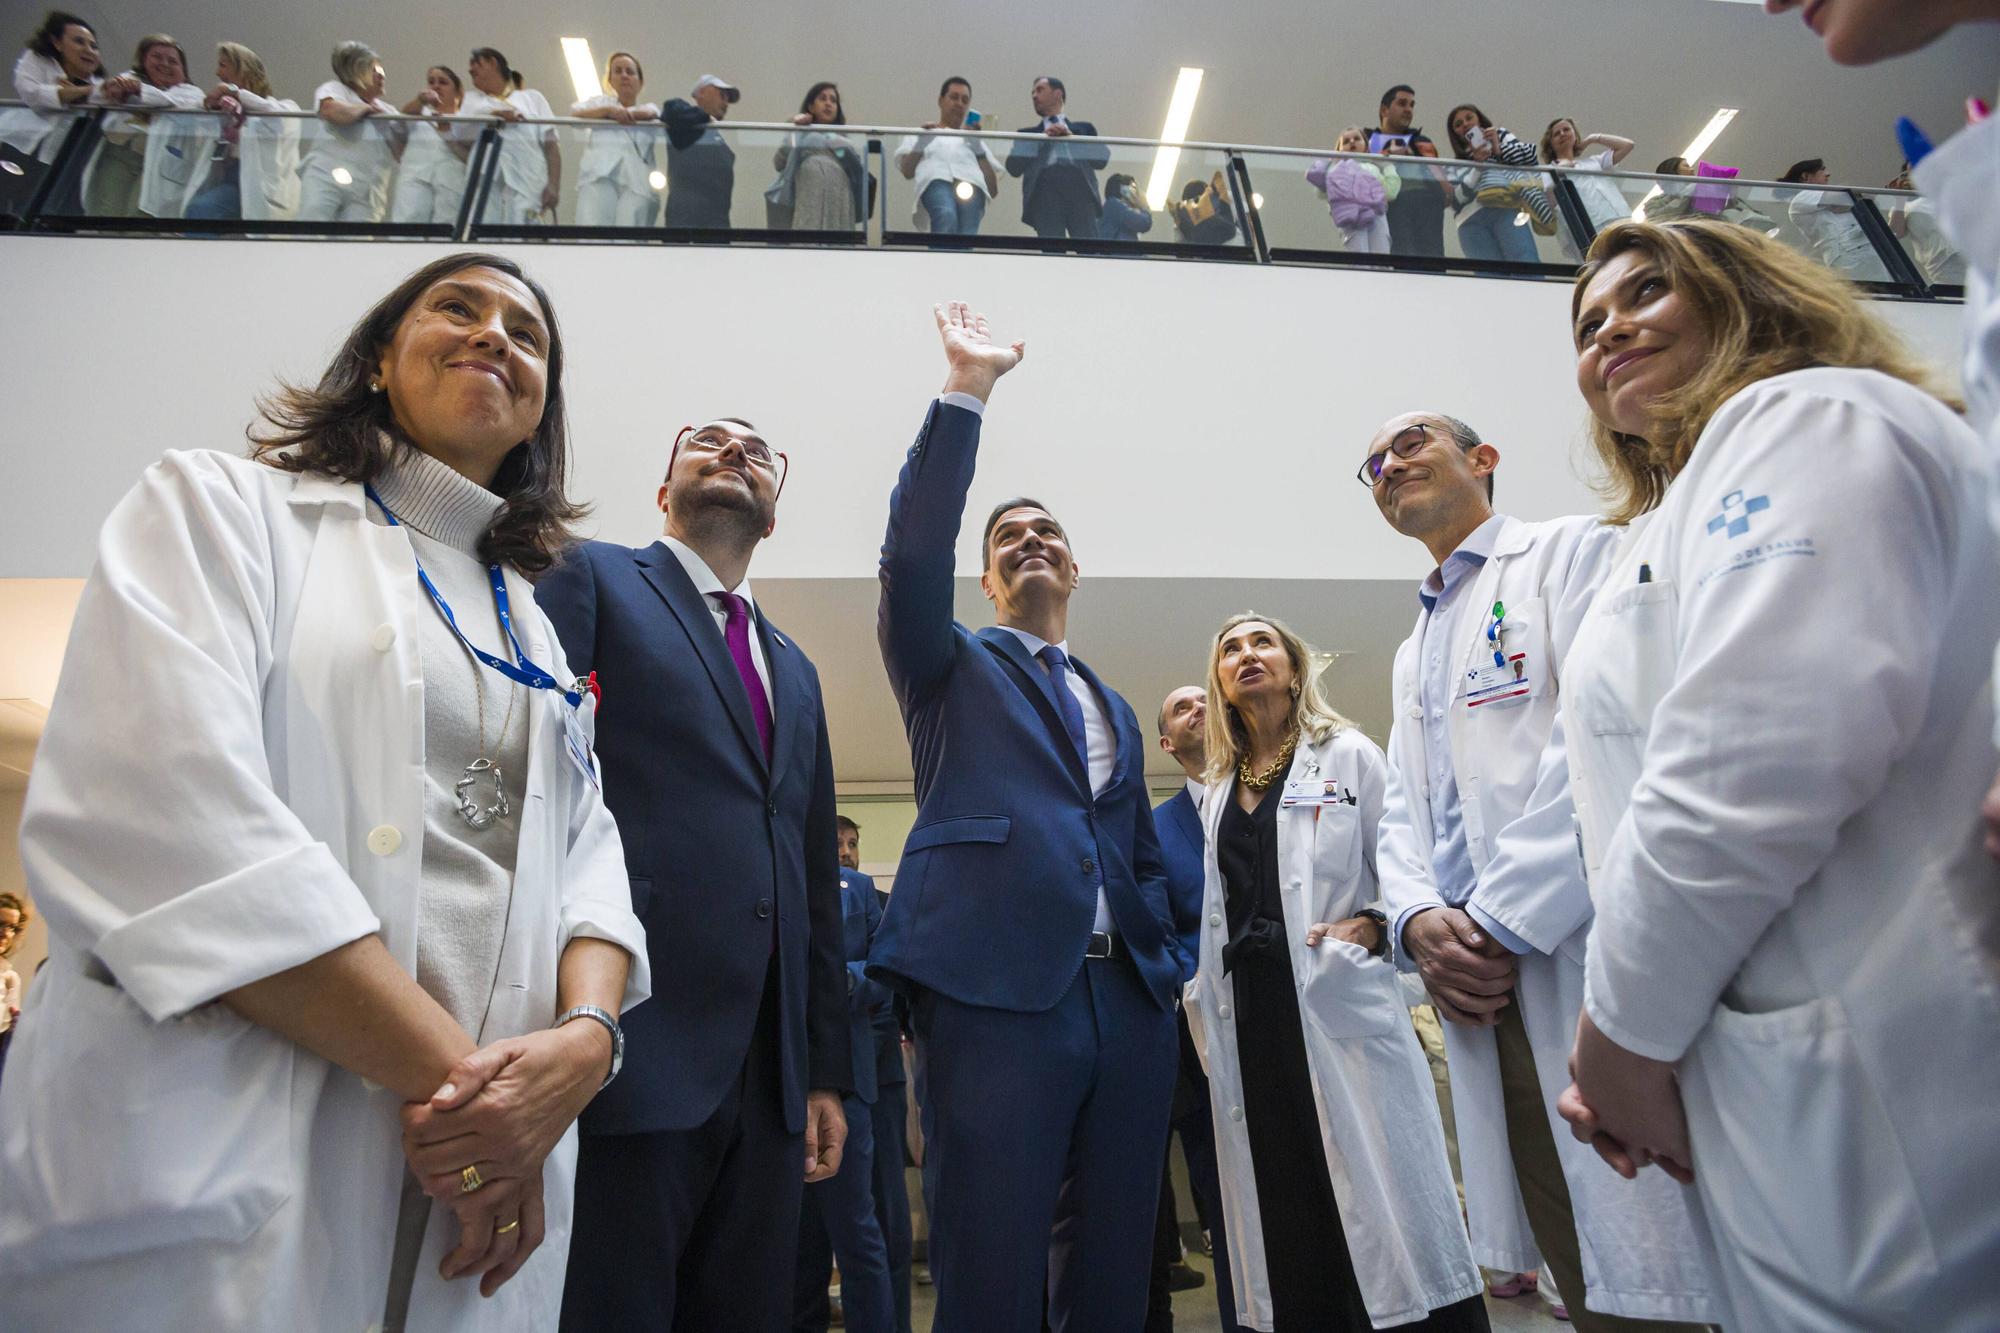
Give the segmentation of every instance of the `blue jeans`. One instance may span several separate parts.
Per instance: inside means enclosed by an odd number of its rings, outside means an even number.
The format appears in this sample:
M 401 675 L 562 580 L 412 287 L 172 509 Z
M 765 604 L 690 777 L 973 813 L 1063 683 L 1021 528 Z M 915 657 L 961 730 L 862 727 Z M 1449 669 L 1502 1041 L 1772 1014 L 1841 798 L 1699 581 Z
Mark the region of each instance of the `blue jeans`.
M 1524 222 L 1517 226 L 1516 220 L 1527 216 L 1514 211 L 1502 211 L 1482 207 L 1459 222 L 1458 235 L 1465 257 L 1482 260 L 1502 260 L 1527 263 L 1540 262 L 1532 228 Z
M 237 180 L 231 179 L 202 188 L 188 203 L 183 216 L 191 220 L 239 220 L 241 216 L 240 186 Z
M 972 190 L 970 199 L 961 200 L 956 196 L 955 181 L 937 180 L 925 187 L 919 200 L 929 216 L 931 233 L 945 235 L 975 235 L 979 231 L 987 201 L 985 194 L 976 187 Z

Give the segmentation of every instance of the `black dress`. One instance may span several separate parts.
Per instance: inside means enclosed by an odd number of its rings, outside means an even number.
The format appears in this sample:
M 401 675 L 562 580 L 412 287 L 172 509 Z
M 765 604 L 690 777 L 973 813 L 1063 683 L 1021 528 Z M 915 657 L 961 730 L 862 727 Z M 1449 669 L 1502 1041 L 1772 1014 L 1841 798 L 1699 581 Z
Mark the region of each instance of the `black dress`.
M 1276 1333 L 1360 1333 L 1372 1327 L 1351 1261 L 1324 1152 L 1284 922 L 1278 861 L 1277 824 L 1281 784 L 1273 783 L 1250 814 L 1237 803 L 1234 784 L 1216 794 L 1227 801 L 1217 832 L 1217 863 L 1224 886 L 1229 941 L 1222 951 L 1223 969 L 1233 988 L 1244 1122 L 1252 1158 Z M 1402 1327 L 1439 1333 L 1486 1333 L 1489 1327 L 1482 1297 L 1476 1294 Z

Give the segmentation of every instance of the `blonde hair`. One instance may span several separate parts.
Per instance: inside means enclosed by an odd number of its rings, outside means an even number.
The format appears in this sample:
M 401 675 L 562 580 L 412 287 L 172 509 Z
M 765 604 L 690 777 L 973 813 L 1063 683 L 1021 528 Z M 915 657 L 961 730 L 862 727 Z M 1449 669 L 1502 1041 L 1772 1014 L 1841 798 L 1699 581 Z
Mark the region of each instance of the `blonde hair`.
M 1298 686 L 1287 722 L 1298 726 L 1305 740 L 1317 744 L 1353 724 L 1333 707 L 1325 693 L 1324 678 L 1333 658 L 1316 650 L 1280 619 L 1247 609 L 1227 618 L 1212 638 L 1205 684 L 1210 702 L 1204 724 L 1207 761 L 1206 782 L 1225 780 L 1232 775 L 1247 751 L 1248 737 L 1233 705 L 1228 703 L 1222 689 L 1219 664 L 1222 641 L 1240 625 L 1255 622 L 1270 627 L 1286 651 Z
M 333 71 L 341 82 L 358 93 L 379 62 L 378 52 L 365 43 L 356 41 L 343 41 L 333 48 L 330 62 Z
M 222 41 L 217 46 L 218 54 L 226 56 L 236 65 L 238 75 L 236 84 L 261 97 L 272 97 L 272 91 L 265 65 L 255 52 L 243 44 L 231 41 Z
M 1710 341 L 1700 368 L 1686 383 L 1652 400 L 1650 409 L 1662 424 L 1647 438 L 1620 433 L 1598 418 L 1592 420 L 1589 437 L 1608 474 L 1598 488 L 1609 504 L 1608 523 L 1622 525 L 1660 505 L 1669 485 L 1687 463 L 1712 415 L 1732 396 L 1758 382 L 1791 371 L 1820 366 L 1875 370 L 1912 384 L 1957 409 L 1894 332 L 1868 308 L 1850 281 L 1756 230 L 1719 220 L 1687 219 L 1656 225 L 1621 220 L 1599 233 L 1577 275 L 1572 297 L 1572 328 L 1589 284 L 1613 258 L 1631 252 L 1651 258 L 1703 327 Z

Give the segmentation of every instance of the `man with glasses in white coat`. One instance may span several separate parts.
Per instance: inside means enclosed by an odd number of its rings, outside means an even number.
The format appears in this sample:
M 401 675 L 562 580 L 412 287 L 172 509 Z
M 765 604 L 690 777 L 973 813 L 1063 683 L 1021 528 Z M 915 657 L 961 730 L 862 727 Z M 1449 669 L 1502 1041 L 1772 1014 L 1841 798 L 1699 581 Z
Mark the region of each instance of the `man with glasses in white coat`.
M 1425 544 L 1437 565 L 1420 586 L 1417 625 L 1396 654 L 1388 784 L 1378 842 L 1378 868 L 1397 966 L 1417 973 L 1442 1017 L 1473 1250 L 1482 1266 L 1531 1273 L 1547 1261 L 1578 1330 L 1644 1330 L 1709 1318 L 1708 1277 L 1680 1188 L 1660 1174 L 1635 1184 L 1609 1177 L 1555 1115 L 1583 995 L 1583 960 L 1593 910 L 1579 861 L 1560 721 L 1560 664 L 1616 543 L 1618 532 L 1585 515 L 1530 524 L 1494 512 L 1490 501 L 1499 452 L 1462 421 L 1439 413 L 1415 412 L 1392 418 L 1375 434 L 1358 474 L 1392 528 Z

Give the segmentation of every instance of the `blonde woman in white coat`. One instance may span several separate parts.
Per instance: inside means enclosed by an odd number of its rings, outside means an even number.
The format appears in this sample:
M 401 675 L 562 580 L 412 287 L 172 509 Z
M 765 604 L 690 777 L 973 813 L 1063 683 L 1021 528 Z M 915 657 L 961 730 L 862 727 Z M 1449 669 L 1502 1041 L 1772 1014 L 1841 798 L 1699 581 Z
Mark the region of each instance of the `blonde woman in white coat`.
M 402 106 L 402 114 L 424 118 L 410 124 L 391 193 L 389 220 L 395 223 L 455 224 L 466 187 L 468 154 L 477 136 L 477 127 L 466 122 L 437 119 L 456 115 L 462 107 L 463 85 L 455 70 L 436 64 L 427 70 L 425 89 Z
M 1208 678 L 1209 796 L 1203 808 L 1205 876 L 1198 972 L 1186 991 L 1191 1033 L 1208 1069 L 1238 1322 L 1275 1333 L 1405 1326 L 1437 1330 L 1487 1330 L 1480 1275 L 1472 1257 L 1449 1168 L 1434 1087 L 1396 972 L 1385 956 L 1384 921 L 1376 909 L 1375 828 L 1382 812 L 1385 764 L 1381 751 L 1333 709 L 1321 690 L 1322 660 L 1287 627 L 1267 616 L 1244 612 L 1225 621 L 1211 648 Z
M 364 43 L 348 40 L 335 46 L 329 60 L 335 78 L 321 84 L 312 95 L 317 120 L 306 127 L 302 151 L 302 192 L 297 217 L 303 221 L 377 222 L 382 218 L 400 139 L 400 128 L 369 121 L 374 117 L 395 115 L 395 108 L 383 99 L 387 75 L 375 51 Z
M 549 561 L 577 510 L 566 501 L 562 350 L 547 300 L 508 260 L 448 255 L 410 276 L 355 327 L 316 387 L 279 395 L 258 457 L 170 452 L 107 520 L 31 779 L 20 840 L 27 882 L 48 923 L 50 952 L 0 1088 L 0 1278 L 9 1326 L 27 1329 L 543 1329 L 555 1327 L 566 1264 L 578 1113 L 617 1068 L 620 1015 L 649 992 L 643 932 L 631 909 L 621 844 L 589 760 L 593 713 L 524 577 Z
M 299 160 L 300 121 L 297 102 L 275 96 L 260 56 L 239 42 L 221 42 L 217 47 L 216 83 L 205 99 L 204 106 L 223 115 L 186 118 L 204 134 L 201 151 L 208 170 L 195 172 L 181 215 L 190 219 L 287 220 L 295 213 L 300 199 Z
M 554 213 L 560 199 L 562 161 L 557 129 L 547 123 L 555 113 L 542 92 L 523 86 L 520 77 L 497 48 L 474 48 L 467 70 L 474 87 L 466 94 L 462 109 L 466 115 L 491 116 L 507 123 L 501 128 L 492 184 L 480 221 L 507 226 L 533 225 Z M 527 125 L 518 123 L 525 119 L 544 123 Z
M 644 83 L 642 68 L 634 55 L 620 50 L 606 60 L 604 82 L 608 91 L 574 103 L 569 112 L 572 117 L 613 121 L 616 127 L 590 131 L 578 172 L 578 190 L 575 220 L 579 226 L 651 227 L 658 213 L 660 196 L 650 181 L 657 167 L 657 147 L 663 137 L 658 128 L 660 112 L 658 104 L 637 102 Z
M 1571 647 L 1562 704 L 1584 866 L 1596 912 L 1565 1116 L 1625 1175 L 1654 1163 L 1695 1186 L 1720 1281 L 1725 1328 L 1966 1331 L 2000 1328 L 2000 1206 L 2000 869 L 1982 851 L 1972 811 L 1993 770 L 1991 652 L 2000 634 L 2000 542 L 1986 518 L 1995 479 L 1974 433 L 1924 385 L 1926 375 L 1844 279 L 1752 230 L 1709 221 L 1608 228 L 1579 275 L 1573 305 L 1578 380 L 1627 537 Z

